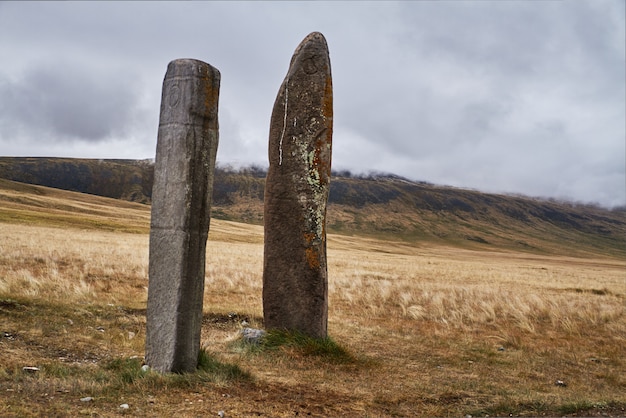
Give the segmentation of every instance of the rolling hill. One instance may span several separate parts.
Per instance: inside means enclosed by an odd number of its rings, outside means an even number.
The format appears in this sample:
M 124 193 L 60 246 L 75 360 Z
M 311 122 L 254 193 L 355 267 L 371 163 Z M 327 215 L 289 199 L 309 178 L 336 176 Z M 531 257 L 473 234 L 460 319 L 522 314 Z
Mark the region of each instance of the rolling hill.
M 582 205 L 517 196 L 489 194 L 476 191 L 415 182 L 394 175 L 373 175 L 366 177 L 356 177 L 344 172 L 334 174 L 332 178 L 327 221 L 329 231 L 349 235 L 362 235 L 409 242 L 432 243 L 468 248 L 514 250 L 537 253 L 626 257 L 626 209 L 609 210 L 592 205 Z M 18 187 L 14 181 L 141 203 L 149 204 L 153 178 L 153 163 L 143 160 L 100 160 L 53 158 L 21 158 L 1 157 L 0 162 L 0 177 L 9 181 L 0 182 L 0 191 Z M 257 224 L 262 224 L 265 171 L 257 167 L 237 169 L 218 167 L 214 175 L 213 218 Z M 0 194 L 0 211 L 4 210 L 6 195 Z

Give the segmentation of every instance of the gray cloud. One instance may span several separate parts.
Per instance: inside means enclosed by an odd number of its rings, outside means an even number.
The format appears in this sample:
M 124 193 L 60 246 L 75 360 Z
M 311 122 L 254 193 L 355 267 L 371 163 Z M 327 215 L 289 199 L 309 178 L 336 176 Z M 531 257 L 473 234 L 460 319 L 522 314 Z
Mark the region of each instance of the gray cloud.
M 76 140 L 90 141 L 102 141 L 114 135 L 123 135 L 123 129 L 129 124 L 133 110 L 136 105 L 136 93 L 132 91 L 132 80 L 113 76 L 106 73 L 99 73 L 91 68 L 80 67 L 67 63 L 57 67 L 45 68 L 45 64 L 37 65 L 30 69 L 18 80 L 5 80 L 0 86 L 0 96 L 4 98 L 0 108 L 0 119 L 11 129 L 19 131 L 37 132 L 44 137 L 37 138 L 42 141 L 53 139 L 61 141 Z
M 308 33 L 317 29 L 325 34 L 330 45 L 335 99 L 334 167 L 361 172 L 372 170 L 392 172 L 414 179 L 497 192 L 506 192 L 598 202 L 609 206 L 626 204 L 624 41 L 624 2 L 605 0 L 584 0 L 559 2 L 506 1 L 421 2 L 85 2 L 0 2 L 0 38 L 10 40 L 0 45 L 0 154 L 20 155 L 51 154 L 70 156 L 146 158 L 154 155 L 161 84 L 168 61 L 187 56 L 207 61 L 221 70 L 219 161 L 226 163 L 266 165 L 269 118 L 274 100 L 296 44 Z

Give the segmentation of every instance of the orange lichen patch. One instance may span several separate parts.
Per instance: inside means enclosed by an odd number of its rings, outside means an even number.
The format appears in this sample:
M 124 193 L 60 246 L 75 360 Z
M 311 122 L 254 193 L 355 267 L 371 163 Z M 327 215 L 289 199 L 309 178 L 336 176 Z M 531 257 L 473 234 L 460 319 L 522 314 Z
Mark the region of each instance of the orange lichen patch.
M 329 131 L 327 135 L 329 139 L 332 139 L 333 121 L 333 97 L 332 78 L 329 73 L 326 78 L 326 81 L 324 89 L 324 93 L 322 113 L 325 119 L 326 127 Z M 330 144 L 333 141 L 329 141 Z
M 308 232 L 310 233 L 304 233 L 304 237 L 306 241 L 307 245 L 311 245 L 315 238 L 316 238 L 316 234 L 314 233 Z
M 305 233 L 304 237 L 306 241 L 307 247 L 305 250 L 305 254 L 308 264 L 311 269 L 315 269 L 320 267 L 320 255 L 319 250 L 316 246 L 312 244 L 316 237 L 316 233 Z
M 310 247 L 305 249 L 306 257 L 307 261 L 311 269 L 316 269 L 320 267 L 319 252 L 317 248 L 315 247 Z
M 205 90 L 204 97 L 204 108 L 205 116 L 204 125 L 205 129 L 218 129 L 217 108 L 218 108 L 220 81 L 220 72 L 216 69 L 209 66 L 206 72 L 204 72 L 198 77 L 200 78 Z
M 327 158 L 322 158 L 318 166 L 320 170 L 320 174 L 324 176 L 326 182 L 328 182 L 330 176 L 332 148 L 333 142 L 333 82 L 329 71 L 326 77 L 326 82 L 324 86 L 324 95 L 322 107 L 322 115 L 324 118 L 324 131 L 323 135 L 327 140 L 325 142 L 318 140 L 316 147 L 317 155 L 327 155 Z M 323 147 L 327 147 L 327 149 L 323 149 Z
M 323 102 L 321 107 L 321 111 L 324 123 L 323 127 L 316 135 L 314 146 L 314 155 L 312 161 L 312 167 L 317 170 L 319 176 L 320 184 L 328 184 L 331 170 L 332 133 L 333 127 L 333 111 L 332 80 L 330 74 L 326 78 L 326 82 L 324 87 Z
M 313 155 L 312 165 L 309 171 L 316 170 L 317 183 L 321 186 L 327 183 L 328 176 L 326 172 L 328 167 L 323 158 L 321 158 L 321 154 L 322 150 L 320 148 L 320 142 L 319 139 L 315 145 L 315 149 Z

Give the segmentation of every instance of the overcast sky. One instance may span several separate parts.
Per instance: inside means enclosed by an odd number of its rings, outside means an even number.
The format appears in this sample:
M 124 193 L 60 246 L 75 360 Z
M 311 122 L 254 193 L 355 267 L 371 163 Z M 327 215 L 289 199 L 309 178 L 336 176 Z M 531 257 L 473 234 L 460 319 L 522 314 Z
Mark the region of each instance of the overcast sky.
M 217 163 L 266 166 L 270 112 L 294 49 L 309 32 L 320 31 L 326 36 L 330 51 L 334 90 L 333 168 L 361 173 L 379 170 L 434 183 L 501 193 L 512 193 L 598 203 L 609 207 L 626 204 L 625 4 L 624 0 L 352 2 L 0 2 L 0 155 L 102 158 L 154 158 L 162 83 L 168 62 L 177 58 L 196 58 L 217 67 L 222 74 L 219 109 L 220 135 Z

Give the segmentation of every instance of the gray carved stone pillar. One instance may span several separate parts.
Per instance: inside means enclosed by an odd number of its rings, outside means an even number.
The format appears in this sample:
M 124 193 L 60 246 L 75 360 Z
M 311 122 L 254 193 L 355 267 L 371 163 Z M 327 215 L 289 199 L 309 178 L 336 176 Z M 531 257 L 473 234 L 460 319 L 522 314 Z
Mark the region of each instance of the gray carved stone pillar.
M 152 199 L 146 343 L 146 361 L 149 366 L 161 372 L 189 372 L 196 369 L 200 343 L 204 285 L 206 243 L 209 227 L 213 179 L 218 140 L 218 105 L 220 72 L 205 62 L 189 59 L 178 59 L 169 63 L 163 84 Z

